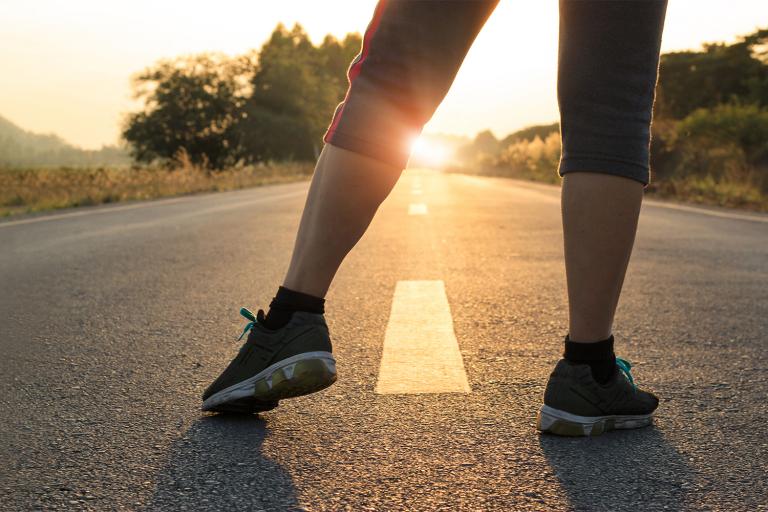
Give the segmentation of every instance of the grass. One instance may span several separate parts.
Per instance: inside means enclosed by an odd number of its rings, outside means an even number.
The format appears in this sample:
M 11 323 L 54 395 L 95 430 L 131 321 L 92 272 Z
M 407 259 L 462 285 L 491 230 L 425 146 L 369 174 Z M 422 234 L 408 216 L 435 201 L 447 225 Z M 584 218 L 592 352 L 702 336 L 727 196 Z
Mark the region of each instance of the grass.
M 768 211 L 768 195 L 762 192 L 758 186 L 747 182 L 725 181 L 717 181 L 710 176 L 696 177 L 691 176 L 682 178 L 660 179 L 652 182 L 647 191 L 649 196 L 672 199 L 690 203 L 743 209 L 764 212 Z
M 314 167 L 309 163 L 280 163 L 243 167 L 212 173 L 191 166 L 171 170 L 153 167 L 133 168 L 69 168 L 0 170 L 0 217 L 72 207 L 136 200 L 144 200 L 208 192 L 233 190 L 270 184 L 292 182 L 308 179 Z
M 313 166 L 309 163 L 282 163 L 243 167 L 212 173 L 193 167 L 184 167 L 172 170 L 152 167 L 134 168 L 93 168 L 89 169 L 71 168 L 0 170 L 0 217 L 72 207 L 185 195 L 204 192 L 233 190 L 269 184 L 292 182 L 309 179 Z M 648 189 L 648 195 L 691 203 L 746 209 L 756 211 L 768 211 L 768 196 L 752 183 L 717 181 L 709 177 L 691 177 L 667 178 L 654 180 Z M 507 177 L 552 183 L 558 180 L 553 172 L 533 172 L 539 169 L 518 168 L 514 170 L 497 166 L 474 169 L 474 173 Z M 451 170 L 472 173 L 473 169 L 457 168 Z
M 654 178 L 646 191 L 647 197 L 669 199 L 684 203 L 725 207 L 761 212 L 768 212 L 768 195 L 755 184 L 745 181 L 716 180 L 710 176 L 699 177 L 693 176 L 673 177 Z M 451 172 L 511 178 L 553 184 L 559 184 L 560 179 L 552 168 L 544 172 L 539 169 L 515 168 L 496 166 L 465 166 L 446 169 Z

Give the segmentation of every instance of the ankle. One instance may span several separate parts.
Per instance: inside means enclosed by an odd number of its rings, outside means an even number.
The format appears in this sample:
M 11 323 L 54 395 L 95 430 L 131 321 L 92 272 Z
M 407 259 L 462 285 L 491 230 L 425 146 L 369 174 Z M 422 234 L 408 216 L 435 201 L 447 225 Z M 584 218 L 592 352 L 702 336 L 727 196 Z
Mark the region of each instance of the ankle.
M 572 321 L 568 331 L 567 340 L 573 342 L 586 344 L 598 342 L 602 340 L 606 340 L 612 337 L 612 325 L 608 324 L 608 327 L 598 327 L 594 324 L 586 323 L 581 324 L 577 322 Z
M 263 322 L 265 327 L 272 330 L 281 328 L 287 324 L 291 319 L 294 313 L 299 311 L 317 314 L 323 314 L 325 301 L 323 298 L 296 291 L 280 286 L 275 296 L 270 304 L 269 310 Z
M 594 379 L 601 384 L 608 382 L 616 370 L 614 347 L 614 338 L 612 335 L 607 338 L 599 341 L 591 342 L 576 342 L 571 340 L 570 336 L 566 336 L 565 341 L 564 358 L 569 361 L 576 364 L 586 364 L 590 367 Z

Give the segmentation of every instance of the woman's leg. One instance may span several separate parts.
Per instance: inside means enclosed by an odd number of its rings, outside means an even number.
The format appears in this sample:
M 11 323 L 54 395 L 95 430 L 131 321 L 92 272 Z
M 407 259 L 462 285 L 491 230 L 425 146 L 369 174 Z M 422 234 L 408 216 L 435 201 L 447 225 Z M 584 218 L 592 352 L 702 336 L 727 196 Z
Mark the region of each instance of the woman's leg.
M 558 95 L 560 104 L 563 153 L 560 170 L 564 178 L 562 196 L 565 256 L 570 312 L 570 340 L 580 342 L 603 341 L 611 335 L 614 315 L 633 245 L 644 185 L 649 182 L 649 151 L 651 119 L 666 1 L 652 0 L 560 0 L 561 15 Z
M 392 189 L 407 161 L 412 143 L 446 94 L 466 54 L 480 29 L 496 5 L 496 1 L 436 1 L 422 2 L 381 0 L 364 37 L 362 50 L 349 69 L 350 88 L 344 102 L 337 109 L 325 139 L 327 143 L 316 168 L 284 286 L 288 289 L 319 297 L 324 297 L 341 262 L 362 236 L 379 206 Z
M 651 0 L 561 0 L 560 52 L 558 89 L 563 147 L 560 171 L 564 178 L 562 194 L 565 259 L 569 301 L 569 336 L 566 340 L 564 358 L 556 366 L 549 379 L 537 423 L 539 430 L 562 435 L 596 435 L 615 428 L 626 429 L 650 425 L 659 401 L 653 394 L 637 388 L 630 376 L 628 363 L 616 359 L 613 350 L 613 319 L 633 244 L 644 186 L 649 180 L 649 150 L 651 117 L 666 1 Z

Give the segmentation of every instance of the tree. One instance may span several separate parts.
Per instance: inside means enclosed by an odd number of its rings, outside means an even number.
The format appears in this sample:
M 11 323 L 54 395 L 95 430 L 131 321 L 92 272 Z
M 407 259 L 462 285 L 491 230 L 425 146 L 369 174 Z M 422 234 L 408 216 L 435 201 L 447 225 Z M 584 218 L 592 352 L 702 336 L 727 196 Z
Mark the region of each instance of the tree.
M 346 35 L 344 39 L 340 41 L 332 36 L 327 36 L 319 47 L 320 69 L 323 70 L 326 79 L 332 82 L 337 94 L 338 102 L 342 100 L 348 86 L 347 75 L 347 71 L 353 59 L 361 49 L 362 40 L 359 34 L 354 33 Z
M 235 163 L 240 158 L 239 137 L 237 132 L 244 87 L 242 77 L 245 72 L 243 59 L 232 60 L 220 55 L 205 54 L 162 61 L 136 76 L 133 85 L 136 98 L 145 101 L 145 111 L 131 114 L 128 118 L 123 134 L 124 139 L 131 144 L 133 158 L 141 162 L 150 162 L 158 159 L 171 161 L 184 152 L 192 163 L 204 167 L 219 169 Z
M 336 105 L 340 102 L 347 87 L 344 72 L 359 46 L 360 36 L 348 36 L 342 43 L 328 35 L 320 47 L 314 46 L 301 26 L 297 24 L 290 31 L 280 24 L 258 54 L 258 65 L 251 81 L 252 93 L 245 103 L 241 134 L 241 142 L 248 159 L 258 161 L 274 159 L 289 159 L 308 160 L 316 158 L 322 143 L 321 139 Z
M 690 51 L 669 53 L 661 56 L 659 81 L 655 108 L 657 117 L 681 119 L 700 108 L 710 108 L 720 104 L 738 102 L 768 106 L 768 29 L 762 29 L 743 37 L 736 43 L 729 45 L 721 43 L 707 44 L 702 51 Z
M 345 72 L 349 63 L 360 47 L 360 35 L 348 35 L 342 42 L 328 35 L 319 46 L 314 46 L 298 23 L 290 31 L 280 24 L 261 49 L 236 58 L 207 54 L 162 61 L 135 77 L 133 84 L 136 98 L 144 101 L 144 109 L 128 117 L 122 137 L 131 145 L 133 158 L 141 162 L 159 160 L 172 161 L 182 155 L 196 165 L 216 169 L 227 167 L 239 162 L 257 162 L 271 160 L 310 160 L 316 157 L 322 144 L 322 136 L 337 104 L 341 101 L 347 88 Z

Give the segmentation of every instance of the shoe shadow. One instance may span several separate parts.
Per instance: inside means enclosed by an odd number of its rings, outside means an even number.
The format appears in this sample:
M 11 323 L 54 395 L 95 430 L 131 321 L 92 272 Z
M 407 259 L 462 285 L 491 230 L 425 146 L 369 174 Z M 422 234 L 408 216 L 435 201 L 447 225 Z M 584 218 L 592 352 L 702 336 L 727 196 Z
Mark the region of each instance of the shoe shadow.
M 296 493 L 291 477 L 281 466 L 261 454 L 261 446 L 269 432 L 265 422 L 255 415 L 223 415 L 203 417 L 197 420 L 173 446 L 168 463 L 158 476 L 156 489 L 145 510 L 193 510 L 197 511 L 246 510 L 301 510 L 297 502 Z
M 612 511 L 663 510 L 675 511 L 684 509 L 686 489 L 692 487 L 694 475 L 683 456 L 672 446 L 661 431 L 653 426 L 642 429 L 622 431 L 613 431 L 594 438 L 570 438 L 540 434 L 540 445 L 546 459 L 566 493 L 573 510 L 582 511 L 608 510 Z

